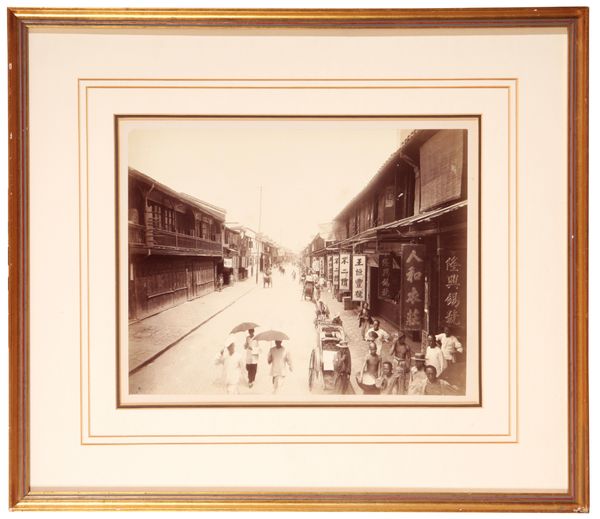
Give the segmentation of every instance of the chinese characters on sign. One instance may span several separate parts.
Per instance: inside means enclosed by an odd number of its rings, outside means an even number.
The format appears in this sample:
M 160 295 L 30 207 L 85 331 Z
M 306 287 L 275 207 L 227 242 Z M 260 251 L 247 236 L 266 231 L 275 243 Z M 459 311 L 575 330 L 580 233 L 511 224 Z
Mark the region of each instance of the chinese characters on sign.
M 352 260 L 352 301 L 364 301 L 366 298 L 366 256 L 362 255 L 353 255 Z
M 316 272 L 319 272 L 320 267 L 320 263 L 319 258 L 313 258 L 312 265 L 312 270 Z
M 380 255 L 379 260 L 379 283 L 378 292 L 379 298 L 390 299 L 393 297 L 391 286 L 392 271 L 393 265 L 393 259 L 391 255 Z
M 379 255 L 379 273 L 378 294 L 379 298 L 388 300 L 397 303 L 398 295 L 401 283 L 401 273 L 400 269 L 394 267 L 394 259 L 392 254 L 387 255 Z
M 333 256 L 328 254 L 327 259 L 327 279 L 331 284 L 333 281 Z
M 402 323 L 401 327 L 405 330 L 422 330 L 424 307 L 425 248 L 425 245 L 409 244 L 403 244 L 401 247 L 402 265 L 403 263 L 402 276 L 401 307 Z
M 340 287 L 340 291 L 350 291 L 350 267 L 351 255 L 348 253 L 343 253 L 339 255 L 339 259 L 340 264 L 339 269 L 340 281 L 339 279 Z
M 336 254 L 336 255 L 333 256 L 333 282 L 334 288 L 336 291 L 339 285 L 340 276 L 339 265 L 340 256 Z
M 464 254 L 459 252 L 448 250 L 442 250 L 440 257 L 440 313 L 439 318 L 441 326 L 458 327 L 465 327 L 465 292 L 466 284 L 465 280 L 466 266 L 466 259 Z
M 319 272 L 321 276 L 324 276 L 325 274 L 325 259 L 324 257 L 320 257 L 319 260 Z

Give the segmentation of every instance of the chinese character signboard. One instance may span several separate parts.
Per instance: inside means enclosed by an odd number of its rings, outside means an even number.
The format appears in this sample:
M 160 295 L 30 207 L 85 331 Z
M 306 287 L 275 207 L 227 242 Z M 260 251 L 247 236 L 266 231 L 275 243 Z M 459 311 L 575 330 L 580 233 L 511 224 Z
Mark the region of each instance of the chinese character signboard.
M 364 301 L 366 297 L 366 256 L 362 255 L 353 255 L 352 260 L 352 301 Z
M 340 262 L 340 256 L 336 254 L 337 255 L 334 255 L 332 260 L 333 262 L 333 284 L 336 289 L 339 286 L 340 276 L 339 277 L 340 272 L 339 268 Z
M 379 255 L 379 261 L 378 294 L 379 298 L 388 299 L 392 299 L 395 295 L 392 291 L 392 281 L 393 259 L 391 255 Z
M 319 258 L 313 258 L 312 263 L 312 270 L 316 272 L 319 272 L 320 265 Z
M 325 274 L 325 259 L 324 257 L 320 257 L 319 260 L 319 272 L 321 276 L 324 276 Z
M 442 250 L 440 256 L 440 288 L 439 293 L 440 313 L 439 315 L 440 327 L 448 326 L 452 328 L 458 327 L 465 328 L 466 306 L 466 257 L 464 253 L 450 250 Z
M 424 301 L 425 297 L 424 290 L 425 264 L 425 246 L 416 244 L 402 244 L 401 249 L 402 267 L 401 313 L 402 311 L 401 328 L 404 330 L 422 330 L 424 308 Z
M 339 257 L 339 277 L 340 275 L 339 283 L 339 287 L 340 291 L 350 291 L 350 269 L 351 255 L 348 253 L 342 253 Z
M 327 277 L 328 281 L 332 283 L 333 281 L 333 256 L 328 254 L 327 259 L 327 266 L 328 264 L 327 271 Z

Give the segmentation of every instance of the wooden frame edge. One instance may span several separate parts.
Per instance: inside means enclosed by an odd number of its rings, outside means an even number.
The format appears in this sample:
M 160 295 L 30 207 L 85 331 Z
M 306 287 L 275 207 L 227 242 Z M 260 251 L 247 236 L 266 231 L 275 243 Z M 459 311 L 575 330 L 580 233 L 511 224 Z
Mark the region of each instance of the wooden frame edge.
M 226 510 L 431 511 L 485 511 L 588 512 L 589 506 L 588 318 L 588 150 L 589 12 L 587 7 L 561 8 L 419 9 L 278 10 L 99 9 L 7 9 L 8 47 L 8 179 L 9 253 L 9 507 L 13 510 Z M 569 154 L 569 349 L 570 358 L 569 375 L 570 492 L 566 494 L 382 494 L 280 492 L 174 494 L 101 492 L 43 493 L 31 492 L 29 484 L 28 275 L 28 166 L 27 38 L 29 27 L 45 25 L 157 26 L 282 27 L 415 27 L 563 26 L 568 28 L 570 41 Z
M 29 490 L 28 469 L 29 462 L 28 435 L 27 328 L 28 312 L 26 303 L 27 261 L 26 253 L 28 232 L 26 218 L 27 169 L 26 160 L 27 149 L 26 108 L 26 92 L 27 82 L 25 73 L 26 61 L 26 27 L 9 8 L 7 12 L 8 54 L 8 171 L 9 189 L 8 193 L 9 243 L 8 257 L 9 311 L 9 507 L 16 507 L 26 496 Z

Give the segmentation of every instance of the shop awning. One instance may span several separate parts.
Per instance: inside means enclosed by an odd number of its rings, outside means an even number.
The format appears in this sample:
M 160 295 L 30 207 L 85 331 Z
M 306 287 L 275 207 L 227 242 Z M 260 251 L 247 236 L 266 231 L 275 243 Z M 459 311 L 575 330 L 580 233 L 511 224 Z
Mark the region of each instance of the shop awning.
M 467 206 L 467 199 L 454 204 L 409 217 L 404 219 L 389 223 L 378 227 L 377 230 L 394 229 L 414 224 L 433 220 L 434 219 Z
M 451 205 L 429 211 L 398 220 L 369 229 L 352 237 L 348 238 L 337 243 L 336 246 L 352 245 L 367 242 L 376 238 L 379 232 L 387 230 L 396 229 L 409 226 L 418 223 L 427 222 L 436 219 L 443 215 L 450 213 L 467 206 L 467 200 L 462 200 Z

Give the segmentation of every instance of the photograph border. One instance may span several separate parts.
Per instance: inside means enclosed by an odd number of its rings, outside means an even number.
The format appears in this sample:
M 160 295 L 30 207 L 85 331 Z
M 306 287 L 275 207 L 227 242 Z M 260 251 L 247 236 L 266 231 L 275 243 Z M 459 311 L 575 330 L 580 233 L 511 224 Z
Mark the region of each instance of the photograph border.
M 114 114 L 115 161 L 115 230 L 116 262 L 115 266 L 116 306 L 116 407 L 125 409 L 146 408 L 169 408 L 242 407 L 246 408 L 259 407 L 419 407 L 425 408 L 448 407 L 452 408 L 471 407 L 482 407 L 482 367 L 481 294 L 481 169 L 482 132 L 481 114 L 423 115 L 321 115 L 317 114 L 303 115 L 284 114 L 280 115 L 246 114 L 217 115 L 199 114 L 171 115 L 165 114 Z M 121 264 L 120 227 L 121 209 L 119 201 L 120 197 L 120 160 L 122 151 L 119 147 L 119 121 L 129 119 L 146 119 L 152 121 L 181 119 L 204 120 L 225 120 L 229 119 L 248 120 L 372 120 L 432 119 L 462 119 L 477 121 L 477 221 L 477 310 L 478 314 L 477 325 L 477 347 L 478 351 L 477 374 L 478 379 L 477 402 L 417 402 L 381 401 L 377 402 L 357 401 L 315 402 L 305 401 L 301 402 L 291 401 L 256 402 L 229 402 L 219 401 L 216 394 L 214 402 L 190 403 L 167 403 L 163 404 L 153 403 L 126 404 L 122 403 L 121 372 L 121 328 L 126 325 L 122 320 L 122 312 L 120 307 L 121 291 L 126 289 L 120 286 Z M 160 354 L 178 344 L 178 339 Z M 509 381 L 509 400 L 510 398 L 510 379 Z M 509 416 L 511 411 L 509 401 Z
M 67 9 L 8 9 L 9 237 L 9 425 L 9 506 L 14 510 L 303 510 L 489 511 L 586 512 L 589 506 L 588 359 L 587 315 L 588 311 L 588 49 L 589 14 L 587 7 L 545 8 L 358 10 L 311 10 Z M 452 492 L 435 493 L 345 492 L 314 491 L 308 492 L 242 491 L 172 492 L 135 491 L 127 492 L 96 492 L 82 491 L 32 492 L 29 483 L 29 244 L 28 33 L 30 28 L 42 27 L 123 28 L 235 27 L 240 28 L 518 28 L 566 28 L 568 36 L 568 234 L 565 238 L 568 244 L 568 426 L 569 484 L 567 493 L 490 492 L 480 493 Z

